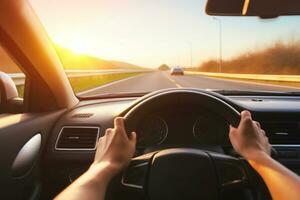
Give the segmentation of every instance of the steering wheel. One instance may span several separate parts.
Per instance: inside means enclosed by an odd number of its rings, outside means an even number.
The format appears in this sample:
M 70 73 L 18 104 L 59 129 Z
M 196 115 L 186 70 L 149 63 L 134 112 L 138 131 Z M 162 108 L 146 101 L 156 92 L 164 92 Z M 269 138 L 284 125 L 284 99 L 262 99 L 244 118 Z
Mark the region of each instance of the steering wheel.
M 220 199 L 223 190 L 234 188 L 244 188 L 248 181 L 247 168 L 244 162 L 237 158 L 220 153 L 210 152 L 205 150 L 189 148 L 172 148 L 170 149 L 160 150 L 133 158 L 130 165 L 122 177 L 122 183 L 124 186 L 138 190 L 148 199 L 155 200 L 181 199 L 196 200 L 207 199 L 211 200 Z M 171 102 L 196 103 L 206 109 L 221 115 L 231 124 L 236 127 L 239 123 L 240 119 L 240 115 L 238 111 L 230 105 L 216 96 L 211 92 L 200 90 L 177 89 L 179 90 L 167 90 L 149 95 L 130 109 L 124 117 L 126 129 L 128 133 L 135 131 L 139 122 L 142 117 L 155 108 L 166 106 Z

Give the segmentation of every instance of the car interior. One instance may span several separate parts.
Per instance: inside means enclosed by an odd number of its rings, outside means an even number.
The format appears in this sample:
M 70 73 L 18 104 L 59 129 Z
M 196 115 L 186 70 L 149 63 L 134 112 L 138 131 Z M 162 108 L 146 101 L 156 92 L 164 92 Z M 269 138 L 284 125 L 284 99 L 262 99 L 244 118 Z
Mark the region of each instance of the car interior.
M 0 1 L 0 44 L 25 75 L 24 97 L 20 98 L 14 80 L 4 72 L 0 72 L 0 199 L 52 199 L 84 172 L 88 169 L 93 160 L 98 139 L 105 134 L 105 129 L 113 127 L 113 119 L 118 116 L 124 117 L 127 132 L 137 131 L 137 142 L 135 155 L 127 169 L 112 180 L 106 195 L 106 199 L 250 199 L 256 200 L 271 199 L 269 191 L 261 178 L 242 157 L 234 151 L 228 137 L 229 125 L 238 126 L 240 119 L 240 111 L 249 110 L 254 118 L 264 128 L 272 146 L 272 157 L 300 176 L 300 99 L 299 92 L 230 90 L 190 87 L 163 88 L 159 90 L 101 96 L 79 96 L 74 93 L 59 57 L 35 11 L 28 1 L 24 0 L 13 1 L 4 0 Z M 270 0 L 262 1 L 250 1 L 249 13 L 244 14 L 244 0 L 207 0 L 205 10 L 198 10 L 212 16 L 249 16 L 257 18 L 271 20 L 282 15 L 300 15 L 299 3 L 292 1 L 276 1 L 270 7 Z

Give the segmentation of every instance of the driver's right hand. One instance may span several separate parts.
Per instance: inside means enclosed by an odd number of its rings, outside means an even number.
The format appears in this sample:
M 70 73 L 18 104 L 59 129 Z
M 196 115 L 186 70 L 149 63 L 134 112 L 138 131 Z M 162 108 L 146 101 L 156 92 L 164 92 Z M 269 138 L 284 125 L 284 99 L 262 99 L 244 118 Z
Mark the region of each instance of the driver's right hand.
M 243 111 L 241 114 L 241 120 L 239 126 L 235 128 L 231 126 L 230 127 L 229 137 L 233 147 L 237 153 L 238 152 L 241 155 L 246 159 L 255 161 L 256 158 L 259 153 L 265 153 L 270 156 L 271 150 L 271 145 L 270 145 L 267 137 L 264 130 L 263 130 L 258 122 L 252 120 L 251 113 L 248 111 Z

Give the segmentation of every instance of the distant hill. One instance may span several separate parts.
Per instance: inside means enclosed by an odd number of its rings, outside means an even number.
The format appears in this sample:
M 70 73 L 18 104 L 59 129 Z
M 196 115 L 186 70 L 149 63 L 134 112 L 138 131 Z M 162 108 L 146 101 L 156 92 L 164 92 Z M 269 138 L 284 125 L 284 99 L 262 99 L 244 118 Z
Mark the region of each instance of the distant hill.
M 142 68 L 138 66 L 133 64 L 132 64 L 120 61 L 112 61 L 106 60 L 91 56 L 82 54 L 76 54 L 74 53 L 70 50 L 66 48 L 63 48 L 59 46 L 56 46 L 56 50 L 58 54 L 65 69 L 79 69 L 83 70 L 84 69 L 89 70 L 110 69 L 121 69 L 119 68 L 126 69 L 133 69 Z
M 79 70 L 90 70 L 113 69 L 142 69 L 142 68 L 136 65 L 124 62 L 118 61 L 112 61 L 106 60 L 91 56 L 82 54 L 76 54 L 71 51 L 71 50 L 56 45 L 55 48 L 64 68 L 70 70 L 70 69 Z M 0 71 L 3 71 L 7 73 L 16 73 L 20 72 L 19 68 L 17 66 L 12 60 L 4 51 L 0 46 Z
M 132 69 L 141 69 L 142 67 L 132 64 L 124 62 L 118 61 L 109 61 L 111 64 L 117 68 Z
M 76 54 L 74 53 L 70 50 L 69 49 L 58 46 L 55 47 L 55 48 L 60 59 L 65 69 L 103 69 L 114 68 L 114 65 L 108 61 L 98 58 L 87 55 L 80 54 Z
M 162 71 L 166 71 L 171 69 L 170 68 L 168 65 L 165 64 L 160 65 L 158 68 L 158 69 Z

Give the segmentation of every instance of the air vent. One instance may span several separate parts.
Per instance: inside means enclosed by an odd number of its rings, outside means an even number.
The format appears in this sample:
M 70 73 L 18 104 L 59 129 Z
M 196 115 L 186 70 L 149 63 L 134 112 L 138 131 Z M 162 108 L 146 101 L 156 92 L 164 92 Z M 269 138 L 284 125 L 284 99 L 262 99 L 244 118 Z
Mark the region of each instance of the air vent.
M 99 127 L 95 127 L 75 126 L 66 126 L 61 129 L 56 144 L 55 149 L 60 150 L 95 150 L 98 137 L 99 137 L 99 132 L 100 128 Z
M 265 130 L 269 138 L 269 142 L 272 144 L 277 145 L 300 145 L 300 123 L 298 122 L 270 122 L 268 123 L 263 123 L 262 126 Z
M 94 113 L 78 113 L 73 115 L 72 114 L 71 118 L 89 118 L 94 115 L 92 114 Z

